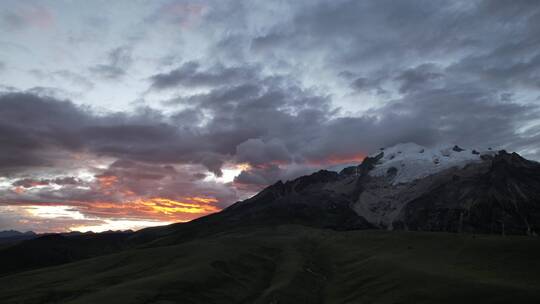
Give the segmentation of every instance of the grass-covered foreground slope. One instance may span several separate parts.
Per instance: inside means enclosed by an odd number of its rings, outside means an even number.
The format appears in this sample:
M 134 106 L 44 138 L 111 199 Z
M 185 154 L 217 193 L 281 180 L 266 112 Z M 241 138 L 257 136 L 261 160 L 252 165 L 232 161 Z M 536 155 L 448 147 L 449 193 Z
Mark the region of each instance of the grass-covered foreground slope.
M 488 236 L 438 233 L 368 231 L 341 232 L 289 225 L 269 228 L 246 228 L 203 238 L 172 246 L 130 250 L 68 264 L 0 277 L 0 303 L 272 303 L 540 303 L 540 242 L 537 238 Z

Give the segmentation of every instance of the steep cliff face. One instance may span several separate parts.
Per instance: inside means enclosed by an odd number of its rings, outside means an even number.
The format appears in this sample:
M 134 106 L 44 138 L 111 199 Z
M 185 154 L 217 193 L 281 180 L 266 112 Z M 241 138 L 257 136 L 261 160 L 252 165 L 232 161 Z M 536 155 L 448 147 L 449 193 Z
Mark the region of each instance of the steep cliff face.
M 394 228 L 437 231 L 463 231 L 488 233 L 535 234 L 540 227 L 540 164 L 523 159 L 515 153 L 511 154 L 502 151 L 490 159 L 486 159 L 482 163 L 471 165 L 461 170 L 455 170 L 451 172 L 445 172 L 434 181 L 426 191 L 421 192 L 404 206 L 392 224 Z
M 269 187 L 250 199 L 235 204 L 223 211 L 221 216 L 229 222 L 264 224 L 268 223 L 273 224 L 292 223 L 303 224 L 310 226 L 337 229 L 375 228 L 362 217 L 357 215 L 351 207 L 355 191 L 358 187 L 356 183 L 358 179 L 353 175 L 341 175 L 335 172 L 322 170 L 311 175 L 302 177 L 285 183 L 279 182 Z

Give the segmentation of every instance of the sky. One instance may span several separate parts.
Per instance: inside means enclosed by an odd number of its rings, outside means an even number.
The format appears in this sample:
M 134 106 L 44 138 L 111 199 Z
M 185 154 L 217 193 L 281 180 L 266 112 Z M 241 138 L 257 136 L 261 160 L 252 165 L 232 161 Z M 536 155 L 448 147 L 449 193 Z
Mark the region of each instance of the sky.
M 457 144 L 464 147 L 506 149 L 540 161 L 540 3 L 536 1 L 437 1 L 357 1 L 353 0 L 265 1 L 144 1 L 4 0 L 0 2 L 0 229 L 43 232 L 124 230 L 186 221 L 221 210 L 279 180 L 287 180 L 325 168 L 334 169 L 361 162 L 365 156 L 397 143 L 412 142 L 426 146 Z

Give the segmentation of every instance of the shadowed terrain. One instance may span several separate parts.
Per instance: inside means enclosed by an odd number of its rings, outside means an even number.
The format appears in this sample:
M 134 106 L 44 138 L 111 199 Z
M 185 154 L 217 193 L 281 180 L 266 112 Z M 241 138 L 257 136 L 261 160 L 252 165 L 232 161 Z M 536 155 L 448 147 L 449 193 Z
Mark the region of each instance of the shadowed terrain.
M 68 264 L 0 277 L 0 303 L 478 303 L 479 299 L 484 303 L 538 303 L 540 299 L 540 243 L 536 238 L 417 232 L 393 232 L 369 230 L 357 231 L 337 231 L 293 225 L 283 225 L 231 230 L 171 246 L 134 249 Z
M 63 234 L 52 234 L 43 236 L 30 240 L 12 243 L 0 244 L 0 275 L 31 269 L 61 264 L 118 251 L 126 247 L 125 240 L 132 234 L 128 232 L 119 232 L 117 233 L 83 234 L 75 235 Z

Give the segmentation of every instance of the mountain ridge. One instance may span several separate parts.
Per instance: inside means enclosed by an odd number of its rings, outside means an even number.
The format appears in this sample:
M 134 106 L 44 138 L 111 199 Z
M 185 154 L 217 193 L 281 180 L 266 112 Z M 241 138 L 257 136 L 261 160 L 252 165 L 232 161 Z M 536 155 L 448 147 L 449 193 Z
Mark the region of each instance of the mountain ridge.
M 381 230 L 397 230 L 509 235 L 513 234 L 535 236 L 540 226 L 540 164 L 523 158 L 516 153 L 509 153 L 503 150 L 479 155 L 479 160 L 460 166 L 446 168 L 429 176 L 403 183 L 393 183 L 396 173 L 391 170 L 385 175 L 370 174 L 374 169 L 380 166 L 385 154 L 384 150 L 376 154 L 366 157 L 361 164 L 345 168 L 338 172 L 323 170 L 285 182 L 279 181 L 267 187 L 249 199 L 235 203 L 221 211 L 189 222 L 148 228 L 133 232 L 95 234 L 47 235 L 20 242 L 0 250 L 0 274 L 60 264 L 112 253 L 132 248 L 150 248 L 173 245 L 234 231 L 284 225 L 297 225 L 339 231 L 374 229 Z M 454 153 L 466 153 L 462 150 Z
M 16 230 L 2 230 L 4 231 L 0 231 L 0 238 L 4 238 L 21 236 L 28 235 L 36 235 L 36 233 L 32 231 L 21 232 Z
M 278 181 L 250 199 L 236 203 L 224 210 L 226 213 L 235 210 L 239 214 L 242 208 L 255 210 L 263 209 L 270 214 L 284 208 L 283 202 L 287 202 L 287 206 L 296 205 L 301 207 L 290 211 L 303 218 L 310 216 L 302 211 L 309 204 L 311 211 L 315 208 L 328 210 L 331 216 L 333 210 L 345 215 L 347 207 L 355 211 L 359 218 L 340 218 L 332 223 L 317 223 L 315 218 L 309 224 L 325 228 L 346 229 L 370 228 L 482 233 L 519 234 L 535 235 L 540 227 L 540 164 L 523 158 L 516 153 L 509 153 L 503 150 L 499 151 L 476 152 L 476 150 L 465 150 L 456 145 L 451 149 L 453 154 L 468 153 L 474 156 L 474 161 L 459 162 L 456 166 L 451 163 L 439 170 L 432 170 L 432 174 L 395 183 L 396 171 L 408 169 L 389 167 L 385 175 L 372 173 L 379 168 L 385 157 L 385 151 L 369 156 L 359 165 L 345 168 L 338 173 L 324 170 L 286 182 Z M 254 212 L 246 212 L 245 219 L 255 216 Z M 347 226 L 352 222 L 363 224 Z M 273 203 L 272 208 L 264 207 Z M 445 161 L 436 161 L 436 165 Z M 250 204 L 260 205 L 245 207 Z
M 174 224 L 165 228 L 152 228 L 148 230 L 182 235 L 183 230 L 198 234 L 219 229 L 206 228 L 213 225 L 231 228 L 236 226 L 261 223 L 272 224 L 297 224 L 339 230 L 363 229 L 412 230 L 481 233 L 536 235 L 540 225 L 540 164 L 523 158 L 516 153 L 509 153 L 504 150 L 476 154 L 480 160 L 456 167 L 450 167 L 431 175 L 405 183 L 392 184 L 393 175 L 375 176 L 370 174 L 384 156 L 384 151 L 366 157 L 361 164 L 344 168 L 339 172 L 323 170 L 285 182 L 279 181 L 267 187 L 251 198 L 233 204 L 220 212 L 185 223 Z M 144 229 L 135 234 L 134 239 L 148 231 Z M 450 149 L 460 150 L 458 145 Z M 464 150 L 453 152 L 465 154 Z M 416 210 L 423 210 L 415 216 Z M 472 154 L 474 150 L 467 150 Z

